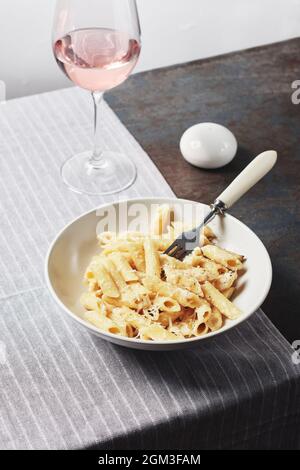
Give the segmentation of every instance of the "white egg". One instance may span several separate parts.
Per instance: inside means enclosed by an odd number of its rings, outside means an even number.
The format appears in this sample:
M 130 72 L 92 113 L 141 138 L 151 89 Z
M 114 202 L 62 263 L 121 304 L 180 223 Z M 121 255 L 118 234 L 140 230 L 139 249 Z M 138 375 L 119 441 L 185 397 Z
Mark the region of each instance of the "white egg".
M 195 166 L 206 169 L 213 169 L 223 167 L 232 161 L 237 152 L 238 144 L 236 138 L 230 130 L 221 125 L 213 123 L 200 123 L 189 128 L 183 135 L 181 139 L 180 146 L 182 154 L 186 161 Z

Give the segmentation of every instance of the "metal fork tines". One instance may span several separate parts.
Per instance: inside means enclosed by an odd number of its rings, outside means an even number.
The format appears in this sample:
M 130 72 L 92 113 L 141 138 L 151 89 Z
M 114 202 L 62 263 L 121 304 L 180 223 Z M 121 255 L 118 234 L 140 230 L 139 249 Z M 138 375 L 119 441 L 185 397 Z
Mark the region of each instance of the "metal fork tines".
M 200 246 L 200 240 L 201 232 L 206 225 L 218 214 L 223 215 L 226 210 L 225 204 L 221 200 L 216 200 L 211 207 L 211 211 L 205 218 L 203 222 L 197 227 L 189 231 L 182 233 L 168 248 L 164 253 L 165 254 L 175 258 L 181 260 L 186 256 L 192 252 L 196 247 Z

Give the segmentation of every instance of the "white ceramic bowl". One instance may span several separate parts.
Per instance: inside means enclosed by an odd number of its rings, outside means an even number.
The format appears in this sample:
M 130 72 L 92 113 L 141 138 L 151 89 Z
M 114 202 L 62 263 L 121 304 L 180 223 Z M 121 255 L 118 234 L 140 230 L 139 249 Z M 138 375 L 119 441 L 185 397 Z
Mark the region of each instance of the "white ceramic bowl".
M 51 246 L 46 261 L 46 276 L 47 284 L 53 297 L 65 313 L 87 330 L 103 339 L 126 347 L 147 350 L 171 350 L 191 347 L 225 332 L 241 323 L 252 315 L 263 303 L 270 289 L 272 278 L 272 268 L 268 252 L 258 237 L 243 223 L 228 214 L 223 218 L 216 217 L 210 225 L 218 237 L 218 244 L 227 249 L 243 254 L 246 258 L 244 275 L 238 280 L 237 293 L 233 301 L 244 313 L 236 320 L 226 320 L 225 325 L 219 330 L 203 336 L 182 341 L 170 342 L 152 342 L 126 338 L 101 331 L 81 318 L 84 310 L 78 301 L 84 289 L 82 281 L 85 270 L 92 256 L 100 251 L 96 238 L 96 228 L 99 222 L 99 216 L 96 209 L 81 216 L 71 223 L 61 231 Z M 110 209 L 113 205 L 117 212 L 126 205 L 130 208 L 133 204 L 140 203 L 144 204 L 148 212 L 153 204 L 173 204 L 179 209 L 188 203 L 194 206 L 199 204 L 191 201 L 162 198 L 150 198 L 148 199 L 137 199 L 101 206 L 101 209 Z M 207 212 L 210 207 L 200 204 L 201 208 Z M 125 230 L 121 223 L 117 230 Z M 147 231 L 146 225 L 143 231 Z

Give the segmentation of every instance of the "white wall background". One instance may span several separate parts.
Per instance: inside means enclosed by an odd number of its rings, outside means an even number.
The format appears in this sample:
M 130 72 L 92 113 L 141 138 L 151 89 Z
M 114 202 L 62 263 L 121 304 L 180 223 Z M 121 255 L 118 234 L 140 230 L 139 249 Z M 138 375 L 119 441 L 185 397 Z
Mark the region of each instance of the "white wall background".
M 300 0 L 138 0 L 143 36 L 143 52 L 137 71 L 146 70 L 211 56 L 299 36 L 300 30 Z M 50 90 L 70 84 L 58 68 L 52 56 L 51 45 L 51 29 L 55 0 L 0 0 L 0 80 L 5 81 L 8 98 Z

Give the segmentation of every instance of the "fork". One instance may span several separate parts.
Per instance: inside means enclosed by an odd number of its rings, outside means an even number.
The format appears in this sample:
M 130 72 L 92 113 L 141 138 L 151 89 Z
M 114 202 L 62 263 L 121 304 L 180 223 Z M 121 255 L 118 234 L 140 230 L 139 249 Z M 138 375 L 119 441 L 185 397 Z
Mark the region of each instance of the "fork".
M 200 246 L 200 237 L 202 229 L 218 215 L 224 216 L 226 211 L 230 208 L 258 182 L 273 168 L 277 160 L 277 151 L 271 150 L 262 153 L 255 158 L 234 180 L 222 193 L 214 202 L 211 206 L 211 210 L 200 225 L 193 229 L 182 233 L 168 248 L 164 254 L 165 254 L 180 260 L 193 251 L 196 247 Z

